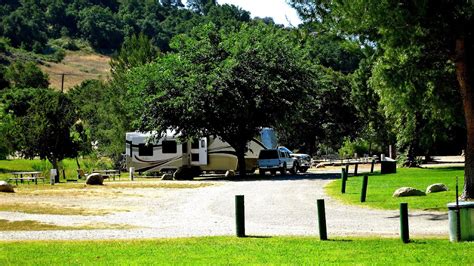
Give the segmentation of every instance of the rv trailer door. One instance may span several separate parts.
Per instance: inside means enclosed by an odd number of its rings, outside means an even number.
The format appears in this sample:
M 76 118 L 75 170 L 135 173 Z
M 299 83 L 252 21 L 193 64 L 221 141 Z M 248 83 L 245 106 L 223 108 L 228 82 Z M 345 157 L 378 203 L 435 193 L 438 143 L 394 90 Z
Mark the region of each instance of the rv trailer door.
M 208 163 L 208 155 L 207 150 L 208 152 L 207 145 L 207 139 L 208 138 L 204 137 L 197 140 L 197 143 L 193 143 L 191 150 L 191 165 L 207 165 Z

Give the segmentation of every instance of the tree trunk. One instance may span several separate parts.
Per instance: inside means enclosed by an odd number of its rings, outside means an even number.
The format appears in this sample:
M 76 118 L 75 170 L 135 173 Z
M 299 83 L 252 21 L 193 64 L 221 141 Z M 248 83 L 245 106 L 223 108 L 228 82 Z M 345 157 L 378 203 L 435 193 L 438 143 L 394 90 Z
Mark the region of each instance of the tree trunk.
M 240 149 L 236 149 L 237 156 L 238 160 L 238 164 L 239 174 L 240 178 L 245 178 L 246 176 L 246 170 L 245 153 L 245 149 L 239 148 Z
M 456 74 L 459 85 L 460 92 L 462 97 L 466 126 L 467 140 L 465 154 L 465 159 L 464 188 L 462 198 L 467 199 L 474 199 L 474 95 L 470 78 L 467 53 L 465 44 L 466 44 L 465 38 L 462 36 L 456 40 L 455 55 L 455 60 Z
M 81 169 L 79 161 L 77 155 L 76 158 L 75 158 L 78 169 Z

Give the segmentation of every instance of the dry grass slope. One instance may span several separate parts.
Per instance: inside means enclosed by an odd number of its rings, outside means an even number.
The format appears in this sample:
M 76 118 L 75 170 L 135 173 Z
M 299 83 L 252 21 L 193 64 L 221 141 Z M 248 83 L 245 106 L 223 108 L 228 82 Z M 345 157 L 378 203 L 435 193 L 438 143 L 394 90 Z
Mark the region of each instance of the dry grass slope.
M 61 74 L 65 73 L 64 84 L 64 89 L 65 91 L 79 84 L 83 81 L 89 79 L 94 79 L 105 80 L 109 77 L 110 71 L 109 60 L 110 62 L 110 57 L 85 51 L 67 51 L 64 59 L 62 62 L 58 63 L 49 62 L 39 67 L 49 75 L 50 82 L 50 86 L 57 89 L 61 89 Z

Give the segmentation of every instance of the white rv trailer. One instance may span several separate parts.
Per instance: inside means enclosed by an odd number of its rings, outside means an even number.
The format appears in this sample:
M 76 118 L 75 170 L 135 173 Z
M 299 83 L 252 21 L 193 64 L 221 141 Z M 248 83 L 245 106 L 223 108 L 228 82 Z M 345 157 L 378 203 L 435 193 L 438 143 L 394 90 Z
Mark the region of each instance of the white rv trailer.
M 224 172 L 228 170 L 236 170 L 238 165 L 237 157 L 234 149 L 226 142 L 217 137 L 212 136 L 204 137 L 190 143 L 185 142 L 181 143 L 176 135 L 173 131 L 167 131 L 165 136 L 161 137 L 158 141 L 148 141 L 153 137 L 151 133 L 132 132 L 126 133 L 126 157 L 127 167 L 135 167 L 135 171 L 142 172 L 173 172 L 186 165 L 194 167 L 198 167 L 200 171 L 211 172 Z M 265 149 L 265 146 L 259 141 L 255 139 L 248 143 L 248 151 L 245 156 L 247 171 L 255 171 L 260 150 Z

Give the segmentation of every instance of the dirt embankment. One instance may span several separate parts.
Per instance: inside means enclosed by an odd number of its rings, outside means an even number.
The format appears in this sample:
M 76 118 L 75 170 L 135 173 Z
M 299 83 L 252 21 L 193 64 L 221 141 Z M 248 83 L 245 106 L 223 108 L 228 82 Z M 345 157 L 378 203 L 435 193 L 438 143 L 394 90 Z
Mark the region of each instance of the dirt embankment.
M 61 89 L 62 75 L 64 73 L 64 89 L 65 91 L 79 84 L 84 80 L 93 79 L 104 80 L 108 79 L 110 72 L 110 57 L 94 53 L 79 51 L 68 51 L 62 62 L 58 63 L 49 62 L 39 66 L 43 71 L 49 75 L 50 86 L 57 89 Z

